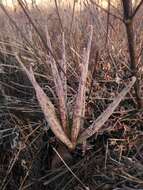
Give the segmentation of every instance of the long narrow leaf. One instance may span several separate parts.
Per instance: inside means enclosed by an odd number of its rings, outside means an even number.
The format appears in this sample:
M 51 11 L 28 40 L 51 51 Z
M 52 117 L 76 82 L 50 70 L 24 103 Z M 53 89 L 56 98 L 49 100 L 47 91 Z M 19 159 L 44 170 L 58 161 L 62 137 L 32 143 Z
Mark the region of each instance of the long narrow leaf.
M 90 137 L 100 130 L 104 124 L 109 118 L 113 113 L 116 108 L 117 108 L 119 104 L 123 99 L 128 92 L 129 92 L 131 88 L 134 84 L 136 80 L 135 76 L 134 78 L 133 76 L 132 79 L 129 83 L 119 94 L 114 100 L 102 114 L 94 121 L 92 125 L 85 130 L 80 136 L 78 140 L 78 143 L 81 143 L 85 141 Z
M 93 33 L 93 27 L 91 26 L 90 36 L 89 40 L 86 55 L 85 53 L 82 67 L 81 76 L 79 84 L 77 96 L 76 100 L 75 107 L 73 115 L 73 123 L 71 136 L 71 140 L 75 147 L 77 139 L 80 129 L 82 117 L 84 117 L 85 113 L 84 109 L 85 105 L 85 96 L 86 86 L 86 82 L 88 71 L 89 60 L 91 45 Z
M 65 101 L 67 104 L 67 79 L 66 75 L 64 75 L 67 74 L 67 68 L 66 61 L 66 57 L 65 42 L 65 36 L 63 31 L 62 38 L 62 59 L 61 66 L 63 69 L 65 73 L 65 74 L 63 73 L 62 71 L 60 75 L 62 80 L 63 86 L 65 97 Z
M 40 87 L 35 78 L 34 75 L 32 68 L 31 66 L 29 71 L 22 62 L 18 56 L 16 54 L 16 57 L 18 61 L 22 67 L 25 72 L 26 72 L 27 76 L 31 82 L 35 90 L 37 99 L 40 105 L 45 117 L 46 121 L 48 122 L 51 129 L 57 138 L 61 141 L 70 149 L 74 148 L 71 142 L 68 138 L 66 134 L 64 132 L 57 118 L 55 111 L 54 106 L 48 97 L 44 92 L 42 88 Z
M 67 110 L 66 105 L 65 94 L 63 85 L 58 69 L 55 61 L 52 57 L 51 63 L 50 61 L 52 72 L 53 77 L 56 89 L 56 91 L 58 98 L 59 103 L 59 107 L 61 118 L 62 126 L 66 134 L 67 134 Z M 48 45 L 52 52 L 52 48 L 49 35 L 48 30 L 47 28 L 47 41 Z

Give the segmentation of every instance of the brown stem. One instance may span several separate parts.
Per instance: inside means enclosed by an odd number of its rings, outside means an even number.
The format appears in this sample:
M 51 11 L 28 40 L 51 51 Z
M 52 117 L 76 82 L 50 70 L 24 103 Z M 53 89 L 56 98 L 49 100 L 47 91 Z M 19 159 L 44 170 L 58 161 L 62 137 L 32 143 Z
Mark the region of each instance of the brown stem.
M 110 14 L 110 0 L 108 0 L 108 6 L 107 19 L 107 23 L 106 34 L 105 47 L 108 45 L 108 40 L 109 30 L 109 26 L 110 16 L 109 12 Z
M 137 75 L 138 75 L 136 64 L 135 51 L 134 36 L 133 23 L 133 19 L 131 18 L 132 14 L 132 4 L 131 0 L 122 0 L 123 9 L 124 17 L 124 22 L 126 29 L 128 43 L 128 47 L 130 59 L 130 68 L 133 76 L 135 76 L 137 80 L 136 81 L 134 85 L 134 87 L 136 99 L 137 104 L 138 108 L 141 108 L 142 106 L 142 102 L 140 96 L 140 91 L 139 93 L 140 89 L 139 80 Z

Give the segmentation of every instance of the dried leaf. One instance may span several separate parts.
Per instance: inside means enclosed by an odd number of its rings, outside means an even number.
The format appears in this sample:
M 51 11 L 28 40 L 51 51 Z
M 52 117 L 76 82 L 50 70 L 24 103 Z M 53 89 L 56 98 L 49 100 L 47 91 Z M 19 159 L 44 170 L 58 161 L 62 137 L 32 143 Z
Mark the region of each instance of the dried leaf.
M 73 115 L 73 124 L 72 128 L 71 139 L 73 144 L 76 145 L 77 138 L 80 130 L 81 122 L 83 116 L 84 118 L 85 112 L 84 110 L 85 106 L 85 96 L 86 86 L 86 82 L 88 71 L 89 60 L 91 45 L 93 33 L 93 27 L 91 26 L 90 36 L 86 53 L 84 54 L 84 58 L 82 67 L 81 76 L 79 84 L 77 96 L 76 100 L 75 107 Z
M 59 122 L 55 112 L 54 106 L 50 100 L 41 87 L 40 87 L 35 78 L 34 75 L 32 68 L 31 66 L 29 71 L 21 61 L 19 57 L 16 54 L 16 57 L 18 61 L 26 73 L 33 86 L 35 90 L 37 99 L 40 105 L 45 117 L 46 121 L 48 122 L 51 129 L 57 138 L 63 142 L 69 149 L 73 149 L 73 146 L 71 142 L 68 138 L 66 134 L 64 132 Z
M 66 96 L 64 91 L 64 87 L 59 73 L 55 60 L 52 58 L 50 63 L 51 65 L 52 73 L 56 89 L 56 91 L 58 98 L 59 103 L 59 107 L 61 118 L 62 126 L 66 134 L 67 134 L 67 113 L 66 102 L 65 98 Z M 50 49 L 52 50 L 52 48 L 49 35 L 48 30 L 47 28 L 47 42 Z M 63 70 L 62 71 L 63 73 Z M 64 74 L 65 76 L 65 73 Z
M 119 94 L 114 100 L 102 114 L 94 121 L 92 125 L 85 130 L 80 136 L 78 140 L 78 143 L 81 143 L 85 141 L 90 137 L 100 130 L 101 128 L 104 124 L 109 118 L 113 113 L 115 109 L 116 109 L 119 104 L 123 99 L 128 92 L 129 92 L 131 88 L 134 84 L 136 80 L 135 76 L 134 78 L 133 76 L 132 79 L 129 83 Z
M 64 74 L 61 70 L 61 75 L 60 73 L 63 85 L 64 92 L 65 96 L 65 101 L 67 104 L 67 79 L 66 75 L 65 75 L 67 72 L 66 57 L 65 42 L 65 37 L 63 32 L 62 37 L 62 49 L 63 47 L 62 58 L 61 67 L 62 67 L 64 72 L 66 73 Z

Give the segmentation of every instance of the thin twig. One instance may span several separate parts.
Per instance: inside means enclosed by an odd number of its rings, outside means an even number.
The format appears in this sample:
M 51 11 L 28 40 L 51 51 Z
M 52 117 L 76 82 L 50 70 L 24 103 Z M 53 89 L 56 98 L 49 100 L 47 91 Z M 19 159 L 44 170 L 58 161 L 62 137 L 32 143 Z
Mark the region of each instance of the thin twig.
M 131 19 L 133 19 L 140 8 L 143 3 L 143 0 L 140 1 L 140 2 L 132 14 L 130 18 Z
M 60 66 L 60 65 L 56 58 L 54 54 L 48 46 L 45 40 L 45 39 L 42 34 L 38 29 L 34 22 L 25 8 L 23 4 L 22 0 L 17 0 L 24 13 L 28 19 L 31 24 L 38 35 L 46 50 L 48 54 L 50 53 L 53 58 L 58 66 L 59 66 L 60 70 L 66 75 L 63 70 Z
M 107 19 L 107 23 L 106 34 L 105 47 L 108 45 L 108 41 L 109 29 L 110 13 L 110 0 L 108 0 L 108 6 Z
M 108 13 L 108 10 L 107 10 L 95 2 L 96 1 L 90 0 L 90 2 L 98 7 L 105 12 Z M 123 19 L 120 17 L 119 17 L 111 12 L 109 12 L 109 16 L 110 15 L 119 20 L 123 22 Z
M 85 190 L 90 190 L 89 187 L 86 186 L 75 174 L 71 169 L 66 163 L 59 153 L 58 152 L 53 146 L 52 148 L 57 155 L 66 167 L 68 170 L 75 178 L 82 186 Z

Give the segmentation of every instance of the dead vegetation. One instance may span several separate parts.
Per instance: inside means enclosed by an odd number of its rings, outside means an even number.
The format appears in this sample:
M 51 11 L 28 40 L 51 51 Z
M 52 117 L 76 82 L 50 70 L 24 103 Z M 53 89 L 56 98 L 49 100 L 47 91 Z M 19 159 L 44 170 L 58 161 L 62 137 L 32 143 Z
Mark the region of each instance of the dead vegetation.
M 1 119 L 0 138 L 1 163 L 0 178 L 1 190 L 8 189 L 92 189 L 123 189 L 127 190 L 143 188 L 142 159 L 143 154 L 142 149 L 142 127 L 143 123 L 142 104 L 142 79 L 143 69 L 142 44 L 143 46 L 142 35 L 143 18 L 142 9 L 142 0 L 134 7 L 131 1 L 120 1 L 117 8 L 108 0 L 108 9 L 103 9 L 96 1 L 88 0 L 84 0 L 84 9 L 80 9 L 76 12 L 76 1 L 74 1 L 71 8 L 63 10 L 56 0 L 53 8 L 47 10 L 41 7 L 35 7 L 28 9 L 27 5 L 22 0 L 18 0 L 19 8 L 15 13 L 9 10 L 1 4 L 1 12 L 0 57 L 0 83 L 1 87 L 0 96 L 0 102 L 1 106 L 0 115 Z

